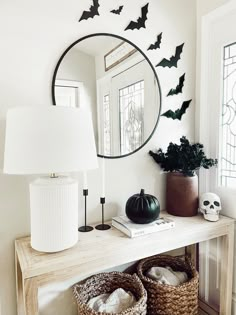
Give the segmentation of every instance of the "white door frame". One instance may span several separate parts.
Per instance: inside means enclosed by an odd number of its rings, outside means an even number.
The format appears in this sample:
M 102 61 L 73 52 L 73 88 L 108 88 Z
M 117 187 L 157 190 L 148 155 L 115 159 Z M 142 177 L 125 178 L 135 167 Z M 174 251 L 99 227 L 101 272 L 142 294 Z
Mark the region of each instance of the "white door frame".
M 196 137 L 198 141 L 204 144 L 207 156 L 212 151 L 210 147 L 210 124 L 208 123 L 210 115 L 210 101 L 209 103 L 210 96 L 208 88 L 208 82 L 211 77 L 210 66 L 211 54 L 210 56 L 209 44 L 212 33 L 211 34 L 212 25 L 221 19 L 225 16 L 229 15 L 232 11 L 236 10 L 236 0 L 231 0 L 226 4 L 214 10 L 208 14 L 202 17 L 201 24 L 201 47 L 199 55 L 201 61 L 199 65 L 200 70 L 199 81 L 196 89 L 199 93 L 199 98 L 196 96 L 199 100 L 198 102 L 199 106 L 196 112 Z M 200 293 L 204 295 L 207 302 L 209 298 L 209 270 L 210 266 L 209 255 L 209 249 L 210 243 L 206 241 L 200 248 L 200 264 L 203 268 L 200 275 Z M 199 194 L 210 190 L 210 174 L 209 170 L 201 170 L 199 178 Z M 233 311 L 235 312 L 234 306 L 236 302 L 235 292 L 233 295 Z M 220 253 L 217 241 L 217 251 L 216 256 L 219 257 Z M 218 264 L 218 258 L 217 260 L 217 266 Z M 218 275 L 216 275 L 217 279 Z
M 230 13 L 231 11 L 236 9 L 236 4 L 235 0 L 231 0 L 230 2 L 214 10 L 208 14 L 202 17 L 201 30 L 201 45 L 200 56 L 201 60 L 200 67 L 200 81 L 199 85 L 200 89 L 199 104 L 199 111 L 197 117 L 196 125 L 198 132 L 198 140 L 205 145 L 207 154 L 209 153 L 210 143 L 210 133 L 208 121 L 210 116 L 209 96 L 209 92 L 207 88 L 210 76 L 209 65 L 210 59 L 209 48 L 209 44 L 211 36 L 211 27 L 213 23 L 220 19 L 224 16 Z M 199 183 L 199 193 L 209 191 L 210 188 L 209 175 L 207 176 L 208 171 L 201 170 L 200 174 Z

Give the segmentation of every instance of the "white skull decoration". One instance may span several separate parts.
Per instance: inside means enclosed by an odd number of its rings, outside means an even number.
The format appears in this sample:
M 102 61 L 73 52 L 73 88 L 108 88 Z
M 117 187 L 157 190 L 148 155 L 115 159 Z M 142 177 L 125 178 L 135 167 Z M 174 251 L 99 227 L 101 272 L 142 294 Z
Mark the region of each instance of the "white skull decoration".
M 219 196 L 213 193 L 209 193 L 211 192 L 207 193 L 203 193 L 200 198 L 200 209 L 201 213 L 203 213 L 205 219 L 209 221 L 218 221 L 219 219 L 219 214 L 222 209 L 221 206 L 221 202 Z

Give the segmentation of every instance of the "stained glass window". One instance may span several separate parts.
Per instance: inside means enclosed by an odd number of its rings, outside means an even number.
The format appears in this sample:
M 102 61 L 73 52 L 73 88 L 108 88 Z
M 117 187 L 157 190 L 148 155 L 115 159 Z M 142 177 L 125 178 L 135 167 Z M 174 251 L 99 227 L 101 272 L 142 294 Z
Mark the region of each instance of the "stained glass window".
M 104 133 L 103 137 L 104 141 L 103 146 L 104 144 L 104 155 L 111 155 L 111 128 L 110 109 L 110 100 L 109 95 L 105 95 L 103 98 L 103 108 L 104 126 L 104 130 L 103 128 Z
M 125 87 L 119 90 L 119 99 L 120 121 L 120 145 L 121 155 L 126 154 L 133 151 L 138 148 L 143 144 L 143 140 L 144 136 L 143 134 L 144 126 L 143 116 L 144 106 L 144 80 L 140 81 Z
M 221 134 L 220 163 L 220 167 L 219 178 L 221 186 L 236 188 L 236 43 L 224 47 L 224 58 L 223 62 L 224 66 L 223 71 L 223 96 L 222 113 L 221 130 Z

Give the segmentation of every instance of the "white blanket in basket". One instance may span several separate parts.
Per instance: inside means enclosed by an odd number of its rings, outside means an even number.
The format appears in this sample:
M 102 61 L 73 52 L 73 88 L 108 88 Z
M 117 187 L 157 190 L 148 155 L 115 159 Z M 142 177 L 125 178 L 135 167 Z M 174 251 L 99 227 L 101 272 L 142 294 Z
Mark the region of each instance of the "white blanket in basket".
M 157 281 L 162 284 L 166 284 L 176 286 L 181 284 L 187 281 L 188 279 L 186 272 L 173 271 L 171 267 L 153 267 L 148 270 L 146 275 L 150 278 Z
M 136 303 L 136 299 L 135 298 L 131 292 L 127 292 L 121 288 L 119 288 L 110 294 L 109 293 L 103 294 L 102 294 L 89 300 L 87 304 L 88 306 L 98 312 L 113 313 L 119 313 L 131 307 Z

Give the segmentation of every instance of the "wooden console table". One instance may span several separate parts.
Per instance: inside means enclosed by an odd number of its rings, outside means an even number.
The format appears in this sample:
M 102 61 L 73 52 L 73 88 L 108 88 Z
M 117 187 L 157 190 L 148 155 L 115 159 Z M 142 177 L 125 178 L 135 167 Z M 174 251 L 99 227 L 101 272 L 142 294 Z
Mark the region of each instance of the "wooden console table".
M 222 238 L 221 276 L 220 311 L 221 315 L 231 315 L 232 284 L 233 264 L 234 220 L 226 217 L 222 216 L 218 222 L 211 222 L 205 221 L 201 215 L 198 216 L 185 218 L 179 217 L 173 217 L 176 224 L 176 228 L 132 239 L 127 237 L 117 230 L 113 228 L 111 230 L 103 231 L 94 230 L 89 233 L 80 233 L 78 242 L 73 248 L 57 253 L 46 254 L 38 252 L 32 249 L 30 245 L 30 237 L 20 238 L 15 241 L 15 251 L 17 286 L 17 297 L 18 315 L 38 315 L 38 288 L 43 285 L 57 281 L 62 281 L 71 278 L 76 275 L 80 275 L 82 279 L 86 277 L 91 273 L 95 273 L 146 257 L 220 237 Z

